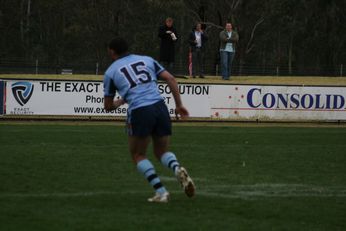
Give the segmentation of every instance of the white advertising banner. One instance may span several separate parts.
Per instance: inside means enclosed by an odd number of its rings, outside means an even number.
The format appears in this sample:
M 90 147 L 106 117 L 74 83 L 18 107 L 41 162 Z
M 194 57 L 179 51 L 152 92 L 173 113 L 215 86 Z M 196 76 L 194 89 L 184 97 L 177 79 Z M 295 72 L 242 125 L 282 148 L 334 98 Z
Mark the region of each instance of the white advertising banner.
M 296 120 L 316 120 L 323 121 L 346 120 L 346 87 L 300 86 L 278 86 L 256 85 L 218 85 L 196 84 L 180 84 L 179 89 L 185 106 L 189 109 L 191 117 L 239 120 Z M 38 81 L 12 80 L 6 81 L 5 108 L 5 115 L 55 115 L 96 116 L 127 116 L 127 106 L 125 105 L 112 112 L 106 112 L 103 108 L 103 85 L 101 81 Z M 172 116 L 174 116 L 174 100 L 169 88 L 166 84 L 159 84 L 158 88 L 164 99 Z
M 34 81 L 12 80 L 6 82 L 6 101 L 5 114 L 18 115 L 50 115 L 103 116 L 127 116 L 127 105 L 122 106 L 112 112 L 108 112 L 103 109 L 103 83 L 99 81 L 98 82 L 72 81 Z M 210 86 L 204 85 L 196 85 L 187 84 L 179 86 L 183 101 L 188 105 L 190 113 L 192 117 L 210 117 L 209 92 Z M 175 105 L 174 100 L 169 88 L 166 84 L 159 84 L 158 87 L 167 105 L 171 115 L 174 116 L 174 111 Z
M 245 85 L 220 85 L 211 90 L 211 112 L 213 118 L 227 118 L 241 120 L 288 120 L 321 120 L 325 121 L 338 120 L 346 120 L 346 87 L 296 86 L 267 86 Z

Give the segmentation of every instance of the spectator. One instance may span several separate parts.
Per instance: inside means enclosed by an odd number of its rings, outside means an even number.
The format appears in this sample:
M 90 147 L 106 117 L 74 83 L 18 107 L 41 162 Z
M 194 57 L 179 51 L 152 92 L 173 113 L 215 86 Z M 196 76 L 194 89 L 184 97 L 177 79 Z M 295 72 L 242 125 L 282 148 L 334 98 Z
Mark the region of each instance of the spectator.
M 173 19 L 169 17 L 165 21 L 165 25 L 160 26 L 158 36 L 161 40 L 160 47 L 160 54 L 159 61 L 160 61 L 162 65 L 164 65 L 169 72 L 173 73 L 173 69 L 175 57 L 175 44 L 178 38 L 177 32 L 175 28 L 173 26 Z
M 220 40 L 220 55 L 221 69 L 222 77 L 225 81 L 230 79 L 231 73 L 232 64 L 235 52 L 235 46 L 239 39 L 239 36 L 237 32 L 233 30 L 232 24 L 230 23 L 226 23 L 225 30 L 221 31 L 219 36 Z
M 193 78 L 196 78 L 196 74 L 198 74 L 200 78 L 204 78 L 204 52 L 206 43 L 208 39 L 207 35 L 206 34 L 202 29 L 202 24 L 198 22 L 190 34 L 189 39 L 190 49 L 192 53 L 192 74 Z

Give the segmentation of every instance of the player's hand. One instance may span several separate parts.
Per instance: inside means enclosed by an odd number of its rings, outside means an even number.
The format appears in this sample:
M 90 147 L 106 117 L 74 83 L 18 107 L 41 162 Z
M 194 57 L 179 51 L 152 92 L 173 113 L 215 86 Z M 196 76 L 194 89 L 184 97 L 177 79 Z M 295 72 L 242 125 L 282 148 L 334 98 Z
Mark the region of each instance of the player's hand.
M 118 100 L 114 100 L 113 103 L 114 107 L 117 108 L 121 106 L 127 102 L 123 99 L 116 99 Z
M 171 31 L 166 31 L 167 34 L 171 34 L 173 32 Z
M 179 115 L 178 117 L 179 114 L 182 119 L 186 119 L 189 115 L 189 113 L 187 109 L 183 106 L 179 106 L 181 107 L 177 107 L 175 110 L 176 118 L 179 119 Z

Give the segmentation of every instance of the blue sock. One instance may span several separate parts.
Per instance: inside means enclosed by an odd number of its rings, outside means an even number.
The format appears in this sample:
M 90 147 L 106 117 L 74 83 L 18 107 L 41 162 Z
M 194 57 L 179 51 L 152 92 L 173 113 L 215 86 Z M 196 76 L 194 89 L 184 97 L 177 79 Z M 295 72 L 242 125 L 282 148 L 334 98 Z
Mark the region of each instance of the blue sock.
M 180 166 L 174 153 L 170 152 L 167 152 L 163 154 L 161 158 L 161 163 L 165 166 L 173 170 L 174 174 L 177 174 L 177 171 L 179 167 Z
M 142 173 L 155 190 L 157 192 L 161 194 L 165 193 L 167 191 L 161 182 L 155 171 L 154 167 L 151 162 L 147 159 L 145 159 L 137 163 L 137 168 L 140 173 Z

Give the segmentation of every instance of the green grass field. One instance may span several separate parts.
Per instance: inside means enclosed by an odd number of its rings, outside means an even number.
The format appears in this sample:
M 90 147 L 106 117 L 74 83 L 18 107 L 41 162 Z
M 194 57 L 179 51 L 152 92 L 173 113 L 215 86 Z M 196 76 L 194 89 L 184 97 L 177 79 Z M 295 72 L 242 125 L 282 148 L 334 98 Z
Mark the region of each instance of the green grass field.
M 184 195 L 170 171 L 161 167 L 157 161 L 153 161 L 164 184 L 171 191 L 172 199 L 168 204 L 153 204 L 146 202 L 147 197 L 152 196 L 152 190 L 144 179 L 137 171 L 131 161 L 127 149 L 127 144 L 123 126 L 76 124 L 13 124 L 1 123 L 0 128 L 0 230 L 12 231 L 99 230 L 269 230 L 346 230 L 346 127 L 245 127 L 223 126 L 215 127 L 207 126 L 175 126 L 171 149 L 176 153 L 181 163 L 187 167 L 197 186 L 197 196 L 190 200 Z M 153 160 L 151 150 L 148 155 Z

